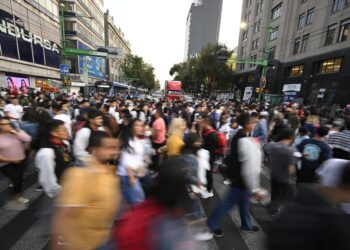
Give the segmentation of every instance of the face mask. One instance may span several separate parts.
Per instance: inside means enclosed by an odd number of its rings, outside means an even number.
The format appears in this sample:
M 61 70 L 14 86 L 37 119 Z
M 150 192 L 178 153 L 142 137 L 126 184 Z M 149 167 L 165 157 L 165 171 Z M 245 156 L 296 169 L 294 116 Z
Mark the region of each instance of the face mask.
M 152 135 L 152 131 L 145 131 L 144 136 L 146 137 L 150 137 Z

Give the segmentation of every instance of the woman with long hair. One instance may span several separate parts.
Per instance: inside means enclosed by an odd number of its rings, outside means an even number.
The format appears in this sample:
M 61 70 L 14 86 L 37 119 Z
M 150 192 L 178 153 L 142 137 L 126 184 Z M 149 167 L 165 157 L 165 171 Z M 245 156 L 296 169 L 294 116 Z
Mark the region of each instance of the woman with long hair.
M 140 120 L 134 119 L 128 125 L 125 130 L 121 135 L 120 139 L 122 144 L 121 149 L 121 153 L 118 168 L 118 175 L 120 176 L 122 193 L 129 205 L 133 206 L 143 201 L 145 197 L 145 195 L 141 184 L 140 179 L 146 175 L 146 170 L 147 164 L 145 160 L 144 143 L 138 138 L 144 135 L 144 125 Z
M 184 120 L 180 118 L 174 118 L 171 122 L 168 132 L 168 138 L 166 142 L 167 148 L 167 155 L 171 157 L 172 156 L 177 156 L 181 154 L 182 149 L 185 144 L 183 140 L 185 130 L 187 127 L 185 120 Z

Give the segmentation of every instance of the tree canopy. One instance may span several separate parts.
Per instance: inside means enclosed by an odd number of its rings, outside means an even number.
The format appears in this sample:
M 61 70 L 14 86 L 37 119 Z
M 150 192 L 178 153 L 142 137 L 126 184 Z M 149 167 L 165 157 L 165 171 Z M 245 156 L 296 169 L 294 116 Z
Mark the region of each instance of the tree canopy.
M 198 92 L 202 84 L 209 95 L 210 95 L 214 89 L 226 89 L 230 88 L 232 81 L 234 67 L 227 62 L 227 60 L 220 60 L 220 58 L 224 58 L 228 59 L 232 58 L 232 51 L 229 51 L 225 45 L 219 44 L 209 44 L 204 48 L 202 49 L 198 56 L 181 63 L 176 64 L 170 69 L 169 74 L 174 77 L 174 80 L 182 81 L 184 90 L 188 92 Z
M 156 88 L 156 84 L 154 70 L 153 66 L 145 62 L 144 62 L 143 58 L 136 55 L 128 54 L 124 59 L 123 63 L 121 65 L 121 70 L 122 68 L 124 78 L 129 82 L 131 82 L 134 86 L 139 87 L 150 89 L 150 90 Z

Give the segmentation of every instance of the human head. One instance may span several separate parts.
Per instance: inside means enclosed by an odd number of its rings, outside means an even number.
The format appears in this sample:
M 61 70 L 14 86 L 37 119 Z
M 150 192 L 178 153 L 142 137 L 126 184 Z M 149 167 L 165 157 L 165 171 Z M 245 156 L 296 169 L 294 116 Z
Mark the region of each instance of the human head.
M 173 118 L 171 122 L 169 128 L 169 135 L 176 135 L 180 137 L 181 139 L 184 135 L 184 132 L 186 128 L 186 121 L 181 118 Z
M 253 131 L 255 123 L 256 123 L 256 118 L 250 116 L 250 115 L 247 111 L 246 113 L 242 113 L 237 119 L 238 124 L 245 130 L 245 132 L 249 133 Z
M 133 137 L 144 136 L 144 125 L 140 120 L 136 119 L 134 119 L 134 121 L 133 119 L 129 125 L 131 130 L 131 132 Z
M 318 128 L 317 131 L 317 136 L 321 138 L 322 138 L 328 135 L 329 129 L 329 128 L 325 126 L 322 126 Z
M 8 88 L 16 87 L 15 86 L 15 85 L 12 78 L 11 77 L 7 77 L 7 84 Z
M 105 163 L 112 160 L 116 160 L 118 156 L 119 152 L 119 143 L 118 139 L 113 138 L 109 136 L 106 132 L 98 131 L 94 132 L 96 133 L 92 133 L 89 140 L 88 149 L 91 155 L 96 158 L 99 162 L 104 163 Z
M 284 142 L 289 145 L 290 144 L 294 141 L 294 131 L 292 129 L 288 128 L 281 128 L 278 133 L 277 136 L 277 141 L 281 141 Z
M 231 121 L 231 126 L 230 124 L 231 128 L 236 129 L 238 127 L 238 123 L 236 118 L 232 118 Z
M 13 96 L 11 98 L 11 103 L 14 105 L 18 105 L 19 103 L 19 101 L 17 97 Z
M 51 137 L 61 141 L 65 140 L 69 140 L 69 136 L 67 128 L 64 125 L 64 121 L 54 119 L 47 122 L 45 127 L 48 134 Z
M 99 111 L 94 109 L 90 109 L 88 113 L 88 118 L 89 124 L 90 126 L 94 126 L 98 127 L 102 126 L 103 122 L 103 114 Z
M 7 134 L 9 133 L 14 129 L 11 122 L 8 118 L 4 117 L 0 117 L 0 133 Z
M 205 129 L 211 129 L 212 127 L 212 123 L 211 118 L 207 115 L 203 115 L 199 121 L 200 126 L 204 128 Z
M 22 79 L 21 82 L 21 87 L 27 87 L 26 83 L 24 79 Z
M 298 132 L 300 136 L 304 136 L 308 134 L 308 132 L 306 128 L 304 127 L 300 127 L 298 130 Z
M 157 119 L 161 117 L 162 116 L 162 112 L 161 109 L 156 109 L 153 116 L 154 116 L 155 119 Z
M 37 111 L 35 109 L 31 108 L 26 108 L 22 118 L 22 120 L 27 122 L 34 123 L 38 123 L 39 121 L 39 115 Z

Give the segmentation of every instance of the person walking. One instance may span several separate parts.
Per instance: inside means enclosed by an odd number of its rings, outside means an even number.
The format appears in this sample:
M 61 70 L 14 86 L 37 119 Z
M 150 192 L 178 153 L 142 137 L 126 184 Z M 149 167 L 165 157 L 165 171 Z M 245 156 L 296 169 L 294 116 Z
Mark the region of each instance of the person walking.
M 181 154 L 182 149 L 185 144 L 183 140 L 186 127 L 186 121 L 181 118 L 175 118 L 171 121 L 168 132 L 168 137 L 166 142 L 167 150 L 167 154 L 169 157 L 173 156 L 177 156 Z
M 207 222 L 208 226 L 216 237 L 222 237 L 224 233 L 219 226 L 219 221 L 234 205 L 238 206 L 240 212 L 241 224 L 241 230 L 244 232 L 255 232 L 260 231 L 258 227 L 253 225 L 250 213 L 250 199 L 252 196 L 259 200 L 260 194 L 260 183 L 261 161 L 261 155 L 260 144 L 250 137 L 248 136 L 252 133 L 254 126 L 254 120 L 248 113 L 244 113 L 239 116 L 237 121 L 243 127 L 237 133 L 232 140 L 230 149 L 231 151 L 230 156 L 231 158 L 230 163 L 227 167 L 227 175 L 231 181 L 231 187 L 222 202 L 215 208 L 213 212 L 208 218 Z

